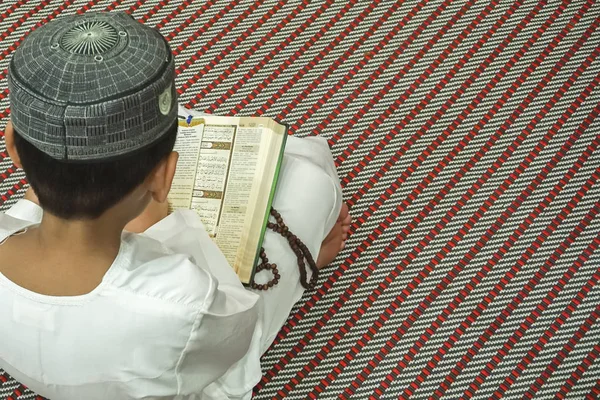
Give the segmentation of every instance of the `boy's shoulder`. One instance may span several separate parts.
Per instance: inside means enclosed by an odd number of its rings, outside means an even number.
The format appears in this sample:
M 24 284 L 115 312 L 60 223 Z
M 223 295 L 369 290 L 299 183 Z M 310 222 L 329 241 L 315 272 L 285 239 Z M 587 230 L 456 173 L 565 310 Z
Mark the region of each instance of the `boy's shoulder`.
M 164 245 L 161 241 L 146 235 L 123 233 L 119 254 L 104 277 L 102 286 L 113 296 L 123 296 L 123 298 L 144 298 L 144 301 L 162 303 L 166 306 L 170 305 L 174 308 L 181 308 L 187 310 L 191 308 L 198 310 L 210 306 L 210 300 L 218 284 L 205 264 L 205 260 L 199 257 L 193 259 L 184 252 L 176 252 Z M 41 218 L 41 210 L 38 206 L 26 201 L 20 201 L 7 212 L 0 212 L 0 243 L 13 234 L 38 224 Z M 0 249 L 4 255 L 11 250 L 10 246 L 1 246 Z
M 155 301 L 198 310 L 209 306 L 210 299 L 216 289 L 217 283 L 204 266 L 200 265 L 187 254 L 174 252 L 159 241 L 147 236 L 133 233 L 124 233 L 120 252 L 107 275 L 111 283 L 111 289 L 129 296 L 143 297 Z

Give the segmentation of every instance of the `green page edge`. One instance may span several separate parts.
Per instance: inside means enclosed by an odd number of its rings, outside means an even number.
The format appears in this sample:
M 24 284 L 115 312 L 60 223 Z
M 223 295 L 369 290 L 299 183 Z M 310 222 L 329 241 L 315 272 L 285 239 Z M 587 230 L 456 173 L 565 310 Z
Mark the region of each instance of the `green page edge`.
M 289 128 L 289 125 L 276 120 L 274 120 L 276 123 L 285 127 L 283 141 L 277 163 L 277 165 L 267 204 L 266 210 L 264 210 L 264 218 L 257 249 L 251 276 L 250 279 L 250 283 L 242 283 L 245 287 L 250 287 L 254 280 L 256 269 L 260 256 L 259 251 L 263 244 L 268 222 L 270 215 L 270 211 L 276 190 L 284 154 L 286 146 Z

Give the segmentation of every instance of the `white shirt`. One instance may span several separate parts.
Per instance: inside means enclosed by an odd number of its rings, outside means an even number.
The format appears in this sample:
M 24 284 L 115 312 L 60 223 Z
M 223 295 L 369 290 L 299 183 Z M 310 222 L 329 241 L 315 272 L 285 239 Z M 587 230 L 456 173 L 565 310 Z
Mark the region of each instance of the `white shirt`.
M 0 274 L 0 367 L 34 391 L 53 400 L 84 399 L 249 399 L 252 388 L 260 379 L 260 350 L 261 325 L 257 319 L 259 295 L 244 289 L 221 253 L 207 235 L 196 213 L 189 211 L 177 211 L 140 235 L 124 233 L 118 255 L 98 287 L 86 295 L 65 297 L 45 296 L 22 288 Z M 38 205 L 21 199 L 5 214 L 0 213 L 0 241 L 25 228 L 40 223 L 42 212 Z

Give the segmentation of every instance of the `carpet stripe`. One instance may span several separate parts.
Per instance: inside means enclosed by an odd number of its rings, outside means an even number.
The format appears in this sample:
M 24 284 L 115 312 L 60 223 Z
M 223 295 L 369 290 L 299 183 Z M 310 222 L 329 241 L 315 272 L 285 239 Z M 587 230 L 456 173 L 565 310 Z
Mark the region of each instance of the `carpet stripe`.
M 381 325 L 376 327 L 370 327 L 369 330 L 363 337 L 364 340 L 360 343 L 357 343 L 352 349 L 355 354 L 351 356 L 349 353 L 344 356 L 342 361 L 344 364 L 347 360 L 351 360 L 360 350 L 377 332 L 378 328 L 382 326 L 382 320 L 387 317 L 380 316 L 378 320 Z M 343 366 L 340 363 L 335 369 L 335 373 L 331 373 L 326 380 L 328 384 L 332 382 L 328 381 L 330 377 L 336 377 L 339 373 L 343 371 Z M 383 313 L 390 315 L 393 313 L 394 307 L 389 307 Z M 372 361 L 368 362 L 370 367 L 375 367 L 377 363 Z M 374 301 L 375 299 L 369 296 L 369 301 Z M 346 393 L 350 395 L 352 394 L 350 389 Z M 343 393 L 340 398 L 344 398 L 346 397 Z M 394 306 L 397 306 L 401 303 L 395 303 Z M 366 376 L 361 375 L 361 379 Z M 438 261 L 436 259 L 436 264 Z
M 166 35 L 166 40 L 171 41 L 180 33 L 189 26 L 200 16 L 204 14 L 209 7 L 215 5 L 215 0 L 207 0 L 203 5 L 190 16 L 179 26 L 172 30 L 172 32 Z M 172 18 L 184 9 L 178 9 L 179 12 L 168 16 Z M 238 2 L 232 2 L 228 4 L 236 4 Z M 181 4 L 191 4 L 192 2 L 186 3 Z
M 543 349 L 544 347 L 564 323 L 567 317 L 571 316 L 571 309 L 568 309 L 568 316 L 561 314 L 544 334 L 537 341 L 500 385 L 493 395 L 493 399 L 499 399 L 503 397 L 505 393 Z M 585 335 L 600 316 L 600 305 L 598 305 L 588 318 L 584 322 L 579 329 L 569 340 L 570 349 L 572 349 Z M 559 283 L 564 286 L 562 279 Z M 567 350 L 566 355 L 570 350 Z
M 27 0 L 18 0 L 20 1 L 13 2 L 13 4 L 1 14 L 0 15 L 0 23 L 1 23 L 10 15 L 18 9 L 18 8 L 27 3 Z
M 505 98 L 498 101 L 495 106 L 496 110 L 492 113 L 488 112 L 487 116 L 487 120 L 491 119 L 491 116 L 496 113 L 500 105 L 505 103 L 509 95 L 515 92 L 517 87 L 521 85 L 525 78 L 527 76 L 533 72 L 534 68 L 532 67 L 539 65 L 544 58 L 537 57 L 528 69 L 522 74 L 520 78 L 513 83 L 512 87 L 508 89 L 505 93 Z M 398 208 L 398 212 L 393 212 L 392 217 L 388 217 L 385 219 L 385 223 L 380 224 L 378 231 L 382 232 L 388 226 L 392 223 L 394 218 L 396 218 L 402 211 L 406 209 L 408 203 L 404 202 Z M 342 264 L 341 269 L 345 266 L 349 267 L 349 264 L 353 263 L 357 259 L 360 253 L 356 251 L 351 253 L 350 257 Z M 520 114 L 523 110 L 522 105 L 531 103 L 531 98 L 528 103 L 522 103 L 513 114 L 513 116 L 509 119 L 514 122 L 516 116 Z M 359 246 L 358 250 L 362 252 L 363 249 L 371 244 L 368 242 L 363 242 L 363 246 L 362 248 Z M 482 125 L 485 120 L 481 120 L 480 122 L 475 125 L 479 128 L 477 129 L 482 129 L 484 125 Z M 369 235 L 369 240 L 372 244 L 376 237 L 375 235 Z M 409 197 L 411 198 L 415 198 L 417 193 L 418 192 L 414 191 Z M 512 122 L 508 124 L 503 125 L 504 130 L 508 129 Z M 547 53 L 550 48 L 553 47 L 548 46 L 542 54 Z M 358 217 L 357 220 L 364 222 L 365 218 Z M 404 230 L 402 235 L 406 236 L 408 233 L 408 231 Z M 553 75 L 546 75 L 546 81 L 549 81 L 549 77 Z M 333 276 L 327 281 L 331 281 L 334 279 L 335 275 Z M 347 290 L 346 295 L 351 295 Z M 383 200 L 381 197 L 379 202 L 383 202 Z M 556 18 L 555 12 L 552 17 Z M 491 147 L 491 141 L 490 143 L 487 148 Z M 392 250 L 391 248 L 386 251 L 390 252 Z M 439 167 L 436 167 L 435 170 L 439 170 Z M 417 160 L 422 158 L 420 155 Z M 444 160 L 448 159 L 447 155 Z M 387 195 L 384 193 L 382 197 Z M 379 263 L 383 260 L 379 259 Z M 295 315 L 292 319 L 293 319 L 297 316 Z M 413 223 L 409 225 L 415 225 Z M 463 137 L 463 142 L 465 139 Z M 464 149 L 464 144 L 462 146 Z M 419 186 L 423 185 L 421 183 Z M 376 235 L 379 236 L 380 233 Z
M 4 40 L 11 34 L 17 30 L 26 20 L 40 11 L 46 6 L 51 3 L 51 0 L 43 0 L 33 9 L 26 13 L 14 23 L 5 30 L 0 36 L 0 40 Z M 13 50 L 3 52 L 3 57 L 13 51 Z M 14 43 L 12 47 L 16 48 L 19 43 Z
M 485 368 L 472 382 L 461 398 L 461 400 L 469 399 L 473 397 L 480 386 L 485 381 L 485 377 L 495 368 L 514 346 L 537 319 L 540 315 L 564 287 L 568 281 L 568 278 L 554 286 L 541 303 L 533 309 L 531 313 L 507 341 L 502 346 L 487 364 Z M 567 308 L 565 308 L 555 321 L 557 325 L 556 329 L 561 326 L 583 300 L 600 278 L 600 268 L 589 281 L 583 286 Z M 520 300 L 514 302 L 517 304 L 510 304 L 514 307 L 522 301 Z M 548 330 L 545 335 L 549 335 Z M 596 211 L 600 208 L 600 204 Z
M 375 123 L 371 124 L 367 130 L 336 158 L 336 165 L 340 165 L 371 133 L 397 110 L 400 105 L 424 82 L 447 57 L 466 37 L 473 29 L 498 3 L 493 1 L 459 34 L 427 69 L 404 92 L 397 101 L 391 104 L 385 111 L 376 118 Z M 388 93 L 393 90 L 394 86 L 412 69 L 443 36 L 452 26 L 475 2 L 467 2 L 460 11 L 451 18 L 425 45 L 412 59 L 408 61 L 400 71 L 376 95 L 373 99 L 365 104 L 330 140 L 330 145 L 335 145 L 343 135 L 347 131 Z M 360 93 L 373 82 L 378 74 L 373 74 L 348 97 L 354 101 Z M 324 129 L 333 118 L 329 118 L 319 125 L 319 129 Z M 338 106 L 331 115 L 340 113 L 344 107 Z M 386 60 L 390 64 L 396 57 Z M 314 129 L 313 134 L 318 132 Z
M 594 400 L 600 398 L 600 380 L 598 380 L 596 384 L 585 397 L 586 400 Z
M 182 86 L 182 90 L 186 90 L 203 76 L 211 70 L 231 52 L 238 45 L 246 39 L 265 23 L 271 19 L 288 1 L 280 1 L 259 19 L 257 23 L 253 24 L 239 36 L 217 56 L 211 60 L 209 64 L 205 66 L 191 78 Z M 264 45 L 266 41 L 271 39 L 275 34 L 279 32 L 295 18 L 310 2 L 304 1 L 297 7 L 257 42 L 251 46 L 252 47 L 225 69 L 224 74 L 210 84 L 203 95 L 210 93 L 214 87 L 223 81 L 258 49 Z M 197 103 L 201 98 L 194 98 L 188 105 Z M 235 93 L 229 89 L 228 93 Z
M 238 113 L 247 105 L 270 84 L 284 71 L 301 57 L 337 23 L 341 20 L 344 15 L 359 1 L 351 0 L 335 16 L 322 26 L 321 29 L 279 66 L 243 99 L 226 114 L 230 115 L 234 115 Z M 382 0 L 374 0 L 340 33 L 321 51 L 299 71 L 271 97 L 254 114 L 258 116 L 264 114 L 267 109 L 275 103 L 275 99 L 279 99 L 281 95 L 294 86 L 303 76 L 311 71 L 321 61 L 368 16 Z M 209 108 L 213 107 L 216 103 L 220 104 L 224 102 L 228 97 L 236 92 L 255 74 L 251 69 L 250 74 L 246 75 L 234 85 L 235 91 L 229 92 L 222 96 L 214 103 Z M 378 22 L 389 15 L 387 13 L 372 25 L 372 29 L 378 26 Z M 277 51 L 283 48 L 281 45 L 276 47 Z M 276 119 L 282 119 L 281 112 Z M 329 67 L 335 69 L 336 63 Z M 393 8 L 399 3 L 394 3 Z
M 523 396 L 521 400 L 529 399 L 533 399 L 535 395 L 552 375 L 584 336 L 599 317 L 600 311 L 598 307 L 594 311 L 593 315 L 584 322 L 579 329 L 567 342 L 534 382 L 530 386 Z M 600 388 L 597 386 L 592 389 L 591 395 L 593 394 L 595 389 Z
M 0 205 L 5 202 L 20 189 L 25 185 L 27 184 L 27 183 L 25 179 L 20 179 L 19 181 L 12 186 L 12 188 L 8 189 L 4 194 L 0 194 Z
M 408 228 L 404 228 L 401 233 L 392 243 L 386 250 L 379 255 L 369 267 L 372 270 L 376 268 L 376 264 L 380 263 L 387 257 L 385 253 L 389 253 L 400 244 L 400 241 L 407 236 L 410 231 Z M 426 239 L 421 242 L 419 246 L 415 247 L 408 257 L 403 259 L 404 266 L 408 264 L 412 258 L 414 258 L 436 235 L 428 235 Z M 321 355 L 321 356 L 326 352 L 331 350 L 329 343 L 328 345 L 321 349 L 313 359 L 316 364 L 318 364 L 317 358 Z M 430 212 L 433 207 L 431 206 L 426 206 L 423 211 L 419 214 L 419 220 L 417 223 L 423 220 L 426 215 Z M 441 229 L 451 218 L 451 216 L 442 219 L 443 223 L 439 223 L 435 228 L 437 234 Z M 329 310 L 329 314 L 334 314 L 339 310 L 340 306 L 345 301 L 341 301 Z M 349 329 L 353 324 L 353 320 L 348 319 L 345 325 L 338 332 L 342 337 L 341 330 L 344 329 Z M 395 276 L 396 278 L 403 267 L 397 266 L 393 272 L 393 277 L 388 274 L 388 277 L 393 280 Z M 369 296 L 369 300 L 365 301 L 367 305 L 372 304 L 371 299 L 376 299 L 380 295 L 375 292 Z M 545 84 L 549 81 L 549 77 L 555 75 L 560 68 L 557 69 L 549 72 L 545 78 Z M 284 365 L 288 363 L 292 357 L 288 354 L 279 362 Z M 296 345 L 293 349 L 292 353 L 299 353 L 305 345 Z M 354 318 L 357 318 L 364 313 L 364 310 L 359 309 L 353 314 Z M 295 379 L 300 380 L 305 373 L 305 370 L 297 372 Z M 350 288 L 345 291 L 348 298 L 355 290 L 355 288 Z M 304 337 L 307 339 L 311 339 L 314 335 L 315 330 L 313 329 L 311 333 L 309 333 Z M 379 287 L 384 290 L 389 284 L 389 282 L 382 282 Z M 455 207 L 447 214 L 455 214 L 461 207 Z M 450 190 L 448 189 L 455 185 L 448 183 L 445 188 L 446 193 Z M 536 88 L 536 93 L 540 92 L 543 87 L 539 85 Z M 563 66 L 569 58 L 563 58 Z M 265 384 L 266 378 L 263 377 L 261 384 Z M 411 229 L 413 229 L 416 224 L 410 223 Z M 529 104 L 534 98 L 529 97 Z M 508 157 L 506 154 L 503 158 L 505 161 Z M 582 73 L 581 68 L 576 71 Z M 308 371 L 312 370 L 312 367 L 308 367 Z M 334 344 L 337 340 L 332 339 Z M 451 182 L 455 181 L 451 178 Z M 365 273 L 369 274 L 373 271 Z M 430 204 L 434 202 L 433 199 Z M 556 100 L 561 97 L 560 95 Z M 518 108 L 515 113 L 519 110 Z M 554 74 L 551 73 L 554 71 Z M 523 138 L 520 142 L 522 142 Z
M 415 308 L 409 317 L 402 322 L 402 326 L 392 335 L 392 339 L 369 361 L 369 368 L 359 374 L 351 385 L 355 389 L 360 387 L 360 381 L 364 381 L 372 371 L 394 347 L 414 322 L 452 282 L 455 278 L 484 247 L 491 238 L 534 190 L 564 156 L 573 142 L 577 140 L 572 134 L 567 143 L 561 147 L 560 152 L 552 158 L 549 167 L 540 172 L 536 177 L 513 203 L 469 250 L 465 254 L 459 262 L 419 305 Z M 415 354 L 433 335 L 439 327 L 486 275 L 524 231 L 526 227 L 532 223 L 535 218 L 530 215 L 527 220 L 519 225 L 519 232 L 509 239 L 508 245 L 502 249 L 502 253 L 496 253 L 467 285 L 462 289 L 460 293 L 434 320 L 410 351 L 401 358 L 406 361 L 411 360 L 411 354 Z M 471 218 L 468 223 L 458 230 L 456 237 L 452 240 L 463 237 L 494 202 L 487 200 L 482 207 L 477 211 L 475 219 Z M 390 307 L 384 312 L 390 316 L 405 300 L 420 282 L 415 278 Z M 428 364 L 428 368 L 421 373 L 417 379 L 422 381 L 441 358 L 442 354 L 438 354 Z M 450 250 L 444 248 L 445 253 L 435 255 L 427 266 L 430 271 L 436 267 Z M 402 369 L 397 367 L 387 376 L 384 386 L 389 386 L 395 377 L 401 373 Z M 534 209 L 537 217 L 549 204 L 548 197 Z M 371 327 L 366 335 L 368 339 L 365 343 L 373 337 L 379 328 Z M 530 154 L 525 163 L 519 164 L 519 169 L 523 169 L 532 162 L 534 157 Z M 510 173 L 511 181 L 524 171 Z M 350 395 L 354 393 L 352 387 L 346 387 L 345 392 Z M 564 177 L 560 184 L 566 184 L 572 175 Z M 415 390 L 420 386 L 418 382 L 413 381 L 412 386 Z M 556 124 L 553 129 L 556 133 L 562 124 Z M 535 150 L 538 154 L 542 150 L 542 146 L 536 146 Z M 447 351 L 451 347 L 451 343 L 447 343 L 443 351 Z M 547 144 L 551 137 L 546 136 L 543 141 Z M 553 193 L 551 199 L 555 198 L 559 191 Z M 419 280 L 423 279 L 423 271 L 419 276 Z M 581 156 L 590 157 L 587 153 Z M 500 195 L 495 195 L 495 201 Z M 584 132 L 578 131 L 579 136 Z M 378 389 L 383 393 L 380 385 Z M 596 83 L 600 83 L 600 77 Z M 600 109 L 595 110 L 597 114 Z
M 265 42 L 276 33 L 280 31 L 296 17 L 309 3 L 308 1 L 302 1 L 302 3 L 288 15 L 266 35 L 262 37 L 256 45 L 239 58 L 217 78 L 205 88 L 200 90 L 200 92 L 188 102 L 187 106 L 192 106 L 196 104 L 229 76 L 237 66 L 247 59 L 251 55 Z M 333 5 L 333 0 L 326 0 L 307 20 L 303 22 L 288 36 L 256 65 L 247 73 L 248 79 L 264 66 L 277 53 L 280 46 L 288 45 L 310 26 L 320 16 Z M 210 113 L 215 111 L 216 109 L 224 100 L 220 100 L 207 107 L 205 111 Z M 232 94 L 236 92 L 232 89 L 229 89 Z
M 180 74 L 194 64 L 206 51 L 217 43 L 227 34 L 259 7 L 264 1 L 258 0 L 253 3 L 222 30 L 217 35 L 213 37 L 203 46 L 187 60 L 179 65 L 176 69 L 176 74 Z M 205 34 L 213 25 L 236 7 L 240 3 L 239 0 L 233 0 L 226 6 L 220 9 L 218 13 L 196 31 L 180 45 L 175 48 L 174 52 L 175 56 L 188 47 L 203 34 Z M 181 95 L 194 81 L 190 79 L 178 90 Z M 224 50 L 220 51 L 222 56 L 227 50 L 231 50 L 231 46 L 227 46 Z
M 572 167 L 565 176 L 560 182 L 560 186 L 555 187 L 553 190 L 564 187 L 568 181 L 583 164 L 587 158 L 597 147 L 600 143 L 600 137 L 597 137 L 595 143 L 595 147 L 586 149 L 587 151 L 581 155 L 577 161 L 576 160 L 575 168 Z M 447 376 L 440 388 L 436 392 L 436 396 L 442 396 L 447 388 L 458 375 L 462 369 L 467 364 L 460 362 L 460 368 L 453 369 L 452 376 Z M 598 114 L 600 111 L 600 106 L 597 106 L 588 118 L 585 123 L 581 124 L 576 133 L 579 137 Z M 524 229 L 519 225 L 518 231 L 522 234 L 524 233 Z M 559 215 L 554 219 L 558 221 L 558 218 L 565 218 Z M 449 346 L 443 350 L 446 352 L 451 346 Z M 551 198 L 553 199 L 557 194 L 553 194 Z M 598 82 L 599 75 L 598 74 L 596 82 Z M 581 196 L 578 192 L 575 196 Z M 537 207 L 534 211 L 537 213 L 538 209 Z M 514 276 L 514 274 L 511 270 L 511 276 Z M 494 292 L 494 298 L 498 294 Z M 501 253 L 506 253 L 503 249 Z M 464 331 L 461 327 L 461 332 L 465 332 Z M 552 160 L 553 164 L 555 161 L 553 158 Z M 473 318 L 473 321 L 469 321 L 471 324 L 474 320 Z M 526 262 L 523 259 L 522 263 Z M 594 174 L 593 177 L 597 177 Z M 545 198 L 544 201 L 548 201 Z M 508 281 L 511 279 L 507 279 L 507 283 Z M 460 338 L 460 335 L 456 336 Z M 454 338 L 452 342 L 455 342 Z M 590 183 L 588 181 L 586 184 Z M 572 138 L 568 138 L 572 140 Z
M 351 228 L 351 233 L 357 229 L 376 211 L 379 206 L 389 199 L 401 183 L 405 182 L 408 178 L 424 161 L 467 117 L 483 100 L 484 96 L 490 91 L 526 53 L 540 36 L 558 17 L 564 8 L 559 8 L 552 15 L 511 59 L 476 97 L 446 129 L 431 146 L 422 152 L 412 164 L 410 169 L 405 170 L 389 189 L 383 192 L 375 203 L 377 206 L 367 208 L 361 216 L 356 219 Z M 589 8 L 587 2 L 577 14 L 549 44 L 524 73 L 519 76 L 511 86 L 494 105 L 490 110 L 475 126 L 474 133 L 479 133 L 497 112 L 525 81 L 541 64 L 550 53 L 562 40 L 571 29 L 571 22 L 577 23 Z M 544 87 L 558 71 L 555 66 L 544 78 Z M 570 49 L 571 56 L 585 41 Z M 585 32 L 588 36 L 595 30 L 591 28 Z M 522 111 L 517 110 L 513 118 L 517 117 Z M 570 3 L 569 0 L 563 1 L 563 5 Z M 598 20 L 591 26 L 596 27 Z M 531 100 L 523 104 L 530 104 Z
M 382 0 L 374 0 L 341 32 L 320 52 L 274 93 L 272 94 L 254 114 L 258 116 L 263 115 L 287 92 L 305 76 L 311 71 L 345 38 L 362 22 L 369 16 L 376 6 L 380 4 Z M 348 56 L 354 53 L 367 38 L 372 36 L 373 32 L 380 28 L 383 23 L 388 20 L 392 13 L 399 8 L 403 1 L 397 1 L 380 17 L 372 24 L 366 32 L 336 59 L 326 70 L 322 77 L 327 76 L 337 69 Z M 282 64 L 276 69 L 254 89 L 239 103 L 232 109 L 235 113 L 239 112 L 242 105 L 246 105 L 255 98 L 284 71 L 283 66 L 294 62 L 310 48 L 305 44 L 288 59 L 285 64 Z M 325 79 L 320 77 L 316 79 L 317 83 L 308 84 L 311 90 Z M 319 33 L 319 37 L 314 36 L 307 42 L 314 42 L 322 36 L 323 27 Z M 277 118 L 282 120 L 283 112 L 278 114 Z
M 539 173 L 536 177 L 511 205 L 485 233 L 474 246 L 470 248 L 459 262 L 438 285 L 414 310 L 412 314 L 408 317 L 386 345 L 375 357 L 380 360 L 389 353 L 415 321 L 453 280 L 469 263 L 508 219 L 543 180 L 564 155 L 570 146 L 562 146 L 560 154 L 553 156 L 550 167 Z M 560 191 L 555 187 L 551 193 L 534 210 L 535 214 L 530 214 L 526 220 L 520 224 L 518 230 L 508 239 L 500 252 L 495 253 L 478 273 L 463 289 L 460 293 L 435 319 L 426 331 L 413 346 L 410 351 L 401 357 L 403 363 L 392 370 L 378 389 L 383 393 L 382 387 L 388 387 L 395 377 L 399 375 L 415 353 L 424 345 L 440 326 L 486 275 L 501 259 L 503 254 L 507 253 L 510 248 L 540 213 L 544 210 Z M 462 238 L 471 227 L 482 215 L 481 209 L 487 210 L 494 203 L 488 200 L 477 212 L 477 219 L 472 219 L 459 230 L 457 236 Z M 398 298 L 399 304 L 389 311 L 390 315 L 402 303 L 420 282 L 415 279 L 407 287 Z M 515 179 L 533 160 L 533 156 L 518 166 L 521 171 L 510 173 L 511 180 Z M 428 266 L 429 270 L 434 269 L 446 255 L 437 253 Z M 429 363 L 428 368 L 435 366 L 443 354 L 438 354 Z M 475 320 L 474 318 L 461 323 L 462 329 L 467 327 Z M 570 180 L 572 176 L 565 176 L 561 182 L 561 188 Z M 423 380 L 428 373 L 426 368 L 416 380 Z M 444 353 L 452 346 L 452 342 L 447 342 L 444 346 Z M 415 390 L 419 388 L 419 383 L 414 381 L 410 386 Z M 372 360 L 369 364 L 373 367 L 377 366 L 378 361 Z M 360 376 L 363 381 L 369 375 L 361 372 Z M 535 152 L 539 154 L 540 149 L 536 145 Z M 545 136 L 544 140 L 547 144 L 550 138 Z M 590 154 L 583 154 L 585 160 Z M 494 201 L 500 196 L 495 194 Z M 356 379 L 352 385 L 356 387 Z
M 160 20 L 154 27 L 161 30 L 176 17 L 186 10 L 189 5 L 193 3 L 193 0 L 186 0 L 180 2 L 176 9 L 172 11 L 167 15 Z M 210 0 L 206 2 L 204 2 L 203 7 L 207 4 L 210 4 Z M 172 34 L 176 31 L 174 30 L 170 33 Z M 171 38 L 166 40 L 172 40 L 172 36 Z
M 316 111 L 340 89 L 363 67 L 367 64 L 368 60 L 375 55 L 415 16 L 428 2 L 428 0 L 421 0 L 418 4 L 414 6 L 384 39 L 382 42 L 371 51 L 345 76 L 339 81 L 324 95 L 299 119 L 290 125 L 293 131 L 299 130 L 308 117 Z M 436 8 L 433 13 L 416 28 L 407 39 L 402 42 L 394 52 L 379 66 L 374 74 L 373 79 L 387 69 L 425 30 L 429 26 L 435 21 L 453 0 L 446 0 Z M 283 118 L 292 110 L 317 86 L 318 82 L 317 80 L 293 100 L 278 116 L 278 118 Z M 435 42 L 448 31 L 442 28 L 432 39 Z M 364 82 L 358 85 L 358 90 L 364 90 L 369 85 Z M 469 7 L 463 6 L 457 15 L 462 15 Z M 316 79 L 326 78 L 328 70 Z M 455 21 L 451 20 L 446 24 L 449 28 Z M 334 143 L 330 139 L 330 146 Z M 469 0 L 468 5 L 474 2 Z
M 276 341 L 277 344 L 277 340 L 283 339 L 281 338 L 284 338 L 280 335 Z M 327 285 L 329 284 L 332 283 L 331 279 L 330 281 L 325 284 Z M 352 205 L 354 204 L 350 201 L 348 201 L 350 205 Z M 314 300 L 318 300 L 318 298 L 313 297 Z M 282 332 L 285 332 L 285 328 L 284 326 L 284 331 Z M 322 294 L 324 293 L 320 293 L 318 294 Z M 295 315 L 294 317 L 296 317 Z M 414 35 L 414 32 L 413 33 Z
M 547 260 L 544 266 L 526 286 L 513 301 L 502 310 L 494 321 L 463 356 L 435 393 L 435 398 L 439 398 L 457 378 L 470 360 L 472 360 L 483 346 L 500 327 L 517 305 L 521 303 L 542 277 L 541 274 L 545 274 L 560 255 L 556 252 L 552 254 L 552 259 Z M 515 265 L 511 271 L 501 279 L 497 287 L 485 297 L 485 301 L 479 304 L 467 320 L 469 325 L 473 322 L 492 301 L 525 264 L 532 254 L 532 247 L 540 247 L 536 242 L 528 249 L 531 254 L 521 256 L 520 265 Z M 589 256 L 597 248 L 600 241 L 600 237 L 596 237 L 595 241 L 584 252 L 565 274 L 560 282 L 566 283 Z M 590 220 L 598 214 L 599 208 L 597 203 L 595 209 L 584 217 L 574 231 L 580 233 L 582 225 L 588 225 Z M 453 335 L 444 347 L 443 355 L 469 326 L 461 324 L 459 335 Z M 570 235 L 561 245 L 565 250 L 568 243 L 575 239 L 572 231 Z M 576 196 L 569 203 L 569 211 L 572 211 L 574 201 Z M 542 308 L 548 305 L 549 299 L 540 303 Z M 553 220 L 553 225 L 556 225 L 560 215 Z M 553 296 L 558 293 L 550 292 L 547 296 Z M 577 197 L 581 198 L 583 194 L 577 193 Z M 598 177 L 598 170 L 595 175 L 595 181 Z M 491 369 L 485 369 L 485 375 Z
M 593 348 L 585 358 L 579 365 L 575 367 L 574 371 L 561 388 L 554 396 L 555 399 L 565 399 L 567 395 L 573 388 L 589 367 L 598 357 L 600 354 L 600 344 L 595 344 Z
M 457 90 L 415 134 L 402 146 L 400 150 L 377 171 L 350 200 L 350 204 L 354 204 L 381 178 L 398 159 L 402 155 L 409 149 L 412 144 L 431 128 L 435 122 L 441 118 L 445 113 L 465 92 L 480 75 L 533 18 L 546 2 L 541 0 L 532 10 L 507 36 L 488 56 L 478 67 L 476 71 L 470 75 L 468 79 L 463 82 Z M 408 123 L 414 119 L 460 70 L 467 62 L 508 19 L 523 2 L 519 1 L 514 3 L 511 7 L 467 52 L 461 59 L 409 114 L 398 124 L 365 156 L 352 169 L 347 175 L 342 178 L 342 183 L 344 187 L 356 177 L 382 149 L 389 144 L 392 139 L 400 133 Z M 340 164 L 352 153 L 342 153 L 336 161 Z M 370 134 L 370 133 L 359 142 L 362 143 Z M 376 120 L 378 125 L 382 122 Z M 403 93 L 402 98 L 407 97 Z M 383 116 L 379 115 L 378 120 Z

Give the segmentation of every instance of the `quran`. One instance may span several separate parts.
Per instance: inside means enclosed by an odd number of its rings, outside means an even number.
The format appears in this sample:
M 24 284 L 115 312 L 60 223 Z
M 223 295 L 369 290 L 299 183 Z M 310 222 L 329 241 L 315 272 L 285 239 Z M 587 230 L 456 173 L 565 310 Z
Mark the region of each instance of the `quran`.
M 215 242 L 239 277 L 241 282 L 246 285 L 252 283 L 269 216 L 287 137 L 287 126 L 266 117 L 231 117 L 207 115 L 182 108 L 179 113 L 178 134 L 174 150 L 180 154 L 168 201 L 171 210 L 190 209 L 198 213 L 209 235 Z

